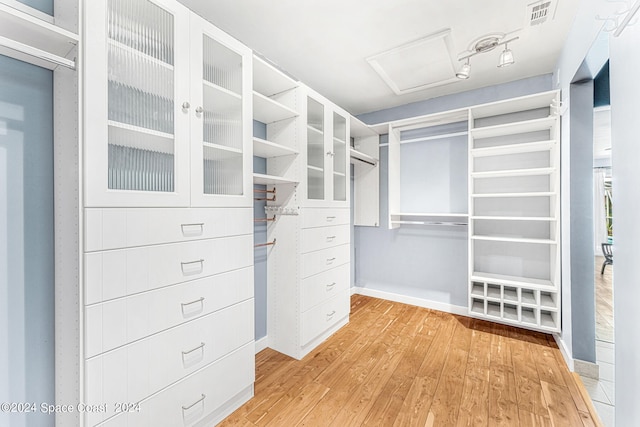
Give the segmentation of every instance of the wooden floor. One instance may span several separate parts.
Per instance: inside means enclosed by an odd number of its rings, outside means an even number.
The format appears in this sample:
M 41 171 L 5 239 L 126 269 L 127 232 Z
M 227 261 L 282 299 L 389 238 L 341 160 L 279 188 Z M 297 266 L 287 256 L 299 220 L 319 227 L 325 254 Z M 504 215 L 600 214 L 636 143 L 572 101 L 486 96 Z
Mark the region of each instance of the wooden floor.
M 595 269 L 596 309 L 596 339 L 602 341 L 613 343 L 614 339 L 613 295 L 613 265 L 607 265 L 603 274 L 600 273 L 604 259 L 604 257 L 597 256 L 595 260 Z
M 587 426 L 600 425 L 590 414 L 591 402 L 583 397 L 584 389 L 575 375 L 569 372 L 552 337 L 547 335 L 426 309 L 358 295 L 352 297 L 350 323 L 299 362 L 267 348 L 256 355 L 255 397 L 222 422 L 222 426 L 458 426 Z

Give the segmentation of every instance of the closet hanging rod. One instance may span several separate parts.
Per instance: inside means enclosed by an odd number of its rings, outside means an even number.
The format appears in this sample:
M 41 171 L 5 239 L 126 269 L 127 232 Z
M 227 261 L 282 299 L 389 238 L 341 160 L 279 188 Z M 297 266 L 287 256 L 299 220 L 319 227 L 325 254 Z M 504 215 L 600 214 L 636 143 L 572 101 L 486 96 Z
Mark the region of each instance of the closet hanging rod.
M 75 61 L 64 58 L 26 44 L 15 41 L 6 37 L 0 36 L 0 46 L 38 59 L 74 70 L 76 69 L 76 65 Z
M 376 166 L 376 164 L 372 162 L 365 160 L 355 156 L 351 156 L 351 159 L 353 159 L 370 165 L 375 166 Z
M 275 216 L 272 218 L 258 218 L 254 219 L 254 222 L 272 222 L 276 220 Z
M 255 243 L 254 248 L 269 246 L 274 245 L 276 244 L 276 240 L 274 237 L 273 241 L 264 243 L 256 244 Z
M 275 194 L 276 193 L 276 189 L 270 190 L 254 189 L 253 191 L 254 193 L 258 193 Z
M 254 198 L 254 201 L 267 201 L 272 202 L 276 201 L 276 197 L 275 196 L 272 198 Z
M 398 221 L 391 221 L 396 224 L 417 225 L 425 225 L 446 226 L 465 226 L 469 223 L 458 222 L 454 222 L 424 221 L 412 221 L 400 220 Z

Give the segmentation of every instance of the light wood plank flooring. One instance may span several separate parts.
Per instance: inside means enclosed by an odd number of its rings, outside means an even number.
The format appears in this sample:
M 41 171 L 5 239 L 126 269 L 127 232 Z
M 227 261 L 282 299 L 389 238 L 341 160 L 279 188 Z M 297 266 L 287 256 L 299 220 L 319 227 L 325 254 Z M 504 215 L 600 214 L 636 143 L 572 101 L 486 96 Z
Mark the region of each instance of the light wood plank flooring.
M 604 259 L 604 257 L 596 256 L 595 261 L 595 270 L 594 275 L 595 279 L 596 315 L 596 340 L 605 341 L 610 343 L 614 343 L 614 327 L 613 304 L 613 265 L 609 265 L 605 267 L 604 275 L 600 273 Z
M 221 426 L 468 426 L 599 426 L 590 413 L 591 403 L 577 377 L 569 372 L 552 337 L 547 335 L 417 307 L 358 295 L 352 297 L 350 323 L 299 362 L 267 348 L 256 355 L 255 397 L 222 422 Z

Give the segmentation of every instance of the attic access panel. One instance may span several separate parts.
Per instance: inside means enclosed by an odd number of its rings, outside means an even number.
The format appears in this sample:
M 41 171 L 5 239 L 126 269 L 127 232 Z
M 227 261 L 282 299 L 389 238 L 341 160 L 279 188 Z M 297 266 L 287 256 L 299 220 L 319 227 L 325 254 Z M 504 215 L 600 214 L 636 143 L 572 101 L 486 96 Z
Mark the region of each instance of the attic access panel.
M 423 38 L 394 48 L 367 58 L 368 62 L 390 88 L 398 95 L 409 93 L 447 84 L 458 81 L 455 75 L 457 61 L 452 49 L 451 30 L 447 29 Z

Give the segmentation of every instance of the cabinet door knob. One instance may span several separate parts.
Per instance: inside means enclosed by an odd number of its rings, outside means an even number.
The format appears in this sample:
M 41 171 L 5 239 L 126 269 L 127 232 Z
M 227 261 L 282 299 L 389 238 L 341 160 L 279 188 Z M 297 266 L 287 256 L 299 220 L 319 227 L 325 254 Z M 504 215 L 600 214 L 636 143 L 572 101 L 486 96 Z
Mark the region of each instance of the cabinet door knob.
M 190 103 L 186 101 L 184 103 L 183 101 L 182 107 L 184 110 L 188 110 L 190 107 Z
M 197 107 L 195 111 L 197 115 L 198 114 L 202 114 L 204 111 L 203 107 L 199 106 L 200 107 Z

